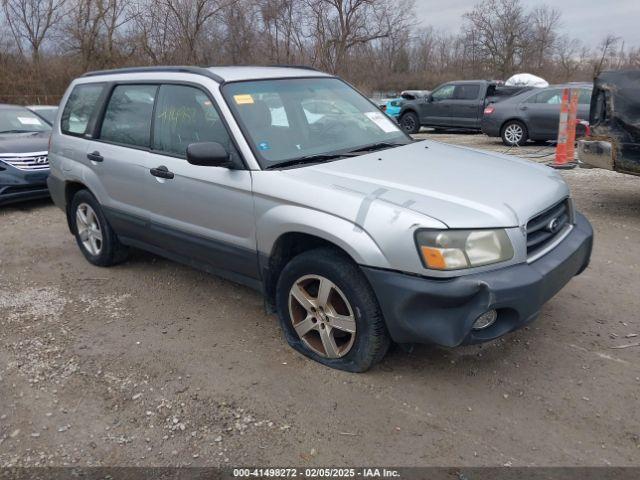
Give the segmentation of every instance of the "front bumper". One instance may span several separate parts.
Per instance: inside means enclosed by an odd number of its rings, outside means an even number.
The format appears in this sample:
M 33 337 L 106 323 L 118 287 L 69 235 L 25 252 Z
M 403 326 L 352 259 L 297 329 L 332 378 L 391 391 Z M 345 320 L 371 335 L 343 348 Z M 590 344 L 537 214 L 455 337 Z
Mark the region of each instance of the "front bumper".
M 48 197 L 49 193 L 46 182 L 47 177 L 49 173 L 48 169 L 35 172 L 27 172 L 17 169 L 3 163 L 0 167 L 0 205 L 21 201 Z
M 361 267 L 375 292 L 384 315 L 387 327 L 393 340 L 399 343 L 431 343 L 451 347 L 459 345 L 489 341 L 521 327 L 537 317 L 543 304 L 553 297 L 572 277 L 582 272 L 588 265 L 592 249 L 593 231 L 587 218 L 576 212 L 576 223 L 570 234 L 554 249 L 531 264 L 520 264 L 487 272 L 448 279 L 433 279 L 367 267 Z M 474 331 L 471 326 L 479 316 L 491 309 L 497 310 L 498 317 L 494 324 L 483 330 Z

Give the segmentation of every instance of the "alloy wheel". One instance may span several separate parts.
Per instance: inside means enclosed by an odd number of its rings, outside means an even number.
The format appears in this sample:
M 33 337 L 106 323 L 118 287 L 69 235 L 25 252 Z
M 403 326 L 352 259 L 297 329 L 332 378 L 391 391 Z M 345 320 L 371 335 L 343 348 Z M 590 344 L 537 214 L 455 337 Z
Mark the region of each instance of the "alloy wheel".
M 507 126 L 504 131 L 504 135 L 507 142 L 513 145 L 517 145 L 522 141 L 524 134 L 523 128 L 519 125 L 514 123 Z
M 406 131 L 409 132 L 413 132 L 416 126 L 416 124 L 414 118 L 410 116 L 405 116 L 402 121 L 403 126 Z
M 92 207 L 86 203 L 80 203 L 77 208 L 76 213 L 76 223 L 77 231 L 83 246 L 90 254 L 96 256 L 101 253 L 103 245 L 102 231 L 96 214 Z
M 340 358 L 347 354 L 351 349 L 354 343 L 356 334 L 356 321 L 352 308 L 343 292 L 332 282 L 326 278 L 318 275 L 305 275 L 297 280 L 292 286 L 289 293 L 289 309 L 290 317 L 294 330 L 305 345 L 319 355 L 328 358 Z

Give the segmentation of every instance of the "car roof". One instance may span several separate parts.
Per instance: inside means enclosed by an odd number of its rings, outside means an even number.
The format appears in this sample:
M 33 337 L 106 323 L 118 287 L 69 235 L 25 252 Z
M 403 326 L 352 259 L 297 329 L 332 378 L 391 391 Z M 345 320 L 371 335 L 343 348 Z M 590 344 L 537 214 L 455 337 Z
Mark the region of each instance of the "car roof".
M 219 76 L 226 82 L 246 80 L 253 80 L 269 78 L 286 78 L 316 76 L 332 76 L 312 68 L 295 66 L 288 67 L 276 66 L 223 66 L 221 67 L 210 67 L 206 69 Z
M 592 88 L 593 84 L 592 83 L 584 82 L 573 82 L 569 83 L 559 84 L 550 85 L 547 87 L 540 88 L 542 89 L 557 88 Z
M 283 78 L 316 77 L 320 76 L 325 77 L 331 77 L 333 76 L 310 67 L 302 66 L 217 66 L 213 67 L 179 66 L 154 66 L 152 67 L 136 67 L 107 70 L 88 72 L 81 76 L 84 78 L 111 75 L 123 75 L 145 73 L 181 73 L 202 75 L 212 79 L 219 83 L 249 80 L 255 80 Z
M 468 84 L 487 83 L 493 83 L 493 82 L 486 80 L 480 79 L 476 79 L 478 80 L 454 80 L 443 83 L 446 84 Z

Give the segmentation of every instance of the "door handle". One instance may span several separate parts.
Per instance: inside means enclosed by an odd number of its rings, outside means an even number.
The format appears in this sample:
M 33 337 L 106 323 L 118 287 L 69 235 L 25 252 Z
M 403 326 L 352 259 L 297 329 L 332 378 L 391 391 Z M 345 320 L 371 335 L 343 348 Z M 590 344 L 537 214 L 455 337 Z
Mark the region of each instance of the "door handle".
M 169 171 L 166 166 L 158 166 L 160 167 L 150 169 L 150 174 L 156 177 L 167 179 L 173 179 L 174 177 L 174 173 Z
M 102 157 L 98 151 L 93 151 L 95 152 L 89 153 L 87 154 L 87 158 L 92 161 L 95 162 L 103 162 L 104 158 Z

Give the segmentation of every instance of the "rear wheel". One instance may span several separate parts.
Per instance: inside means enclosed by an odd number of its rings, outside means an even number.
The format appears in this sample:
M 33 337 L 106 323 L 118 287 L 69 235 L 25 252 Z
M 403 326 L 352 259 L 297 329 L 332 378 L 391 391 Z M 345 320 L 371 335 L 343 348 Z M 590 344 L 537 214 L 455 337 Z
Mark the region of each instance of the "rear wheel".
M 313 360 L 333 368 L 354 372 L 363 372 L 383 358 L 389 347 L 390 341 L 383 318 L 374 293 L 358 267 L 346 255 L 331 249 L 323 248 L 302 253 L 290 261 L 282 271 L 277 285 L 276 300 L 279 319 L 288 343 L 295 349 Z
M 522 146 L 527 142 L 528 138 L 528 132 L 526 126 L 522 122 L 515 120 L 509 121 L 503 126 L 501 136 L 504 144 L 508 146 Z
M 414 134 L 418 133 L 421 127 L 418 116 L 415 112 L 410 111 L 403 114 L 400 119 L 400 126 L 406 133 L 410 134 Z
M 98 266 L 110 266 L 125 261 L 129 250 L 120 243 L 115 233 L 107 221 L 96 198 L 88 190 L 80 190 L 74 195 L 68 212 L 70 224 L 78 245 L 85 258 L 91 263 Z

